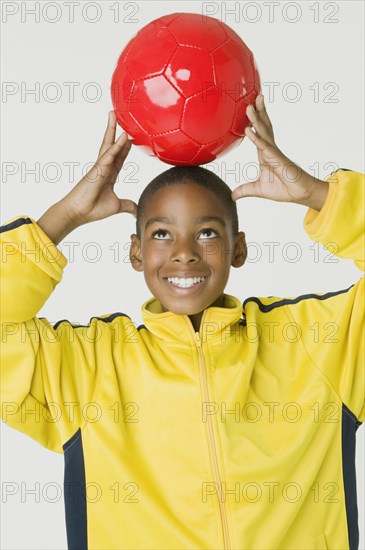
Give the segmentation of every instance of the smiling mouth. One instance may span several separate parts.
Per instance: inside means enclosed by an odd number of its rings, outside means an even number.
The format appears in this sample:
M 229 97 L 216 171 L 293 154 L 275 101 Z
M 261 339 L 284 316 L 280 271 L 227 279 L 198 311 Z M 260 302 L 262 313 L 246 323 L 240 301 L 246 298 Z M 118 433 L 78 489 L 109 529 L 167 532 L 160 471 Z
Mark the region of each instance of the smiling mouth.
M 168 282 L 169 283 L 174 286 L 181 288 L 191 288 L 196 285 L 203 282 L 204 281 L 209 277 L 207 276 L 201 276 L 199 277 L 182 278 L 178 277 L 170 277 L 166 278 Z

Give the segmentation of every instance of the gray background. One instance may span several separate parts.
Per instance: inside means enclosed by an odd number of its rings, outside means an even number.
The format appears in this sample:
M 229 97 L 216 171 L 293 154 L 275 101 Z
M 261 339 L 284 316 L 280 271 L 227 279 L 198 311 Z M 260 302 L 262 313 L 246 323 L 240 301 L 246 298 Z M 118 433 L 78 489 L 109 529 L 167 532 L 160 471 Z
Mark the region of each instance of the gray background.
M 66 2 L 2 2 L 2 166 L 1 214 L 2 224 L 19 215 L 28 215 L 37 220 L 51 204 L 61 199 L 80 179 L 97 155 L 111 105 L 109 85 L 117 59 L 125 44 L 140 28 L 158 16 L 178 11 L 207 12 L 229 24 L 247 43 L 254 53 L 259 67 L 268 111 L 274 126 L 277 143 L 287 156 L 322 180 L 339 166 L 363 172 L 364 166 L 364 42 L 364 4 L 360 1 L 314 2 L 185 2 L 74 2 L 72 7 Z M 241 226 L 250 244 L 248 262 L 240 270 L 232 270 L 227 291 L 243 300 L 250 295 L 294 296 L 305 293 L 333 291 L 348 287 L 362 276 L 351 261 L 336 260 L 321 246 L 314 246 L 302 228 L 306 207 L 248 198 L 238 203 Z M 140 306 L 150 296 L 142 275 L 134 272 L 127 261 L 129 236 L 134 230 L 134 219 L 128 215 L 120 215 L 78 229 L 64 240 L 60 247 L 69 260 L 63 280 L 39 314 L 53 322 L 64 318 L 85 324 L 91 316 L 117 311 L 127 312 L 137 324 L 141 322 Z M 66 549 L 62 493 L 63 457 L 44 449 L 36 443 L 3 425 L 1 430 L 2 528 L 2 549 Z M 116 188 L 119 195 L 137 200 L 148 180 L 169 167 L 133 148 L 121 173 Z M 245 139 L 241 146 L 208 167 L 217 172 L 232 188 L 255 177 L 257 158 L 254 146 Z M 362 427 L 358 433 L 357 459 L 359 512 L 361 537 L 360 548 L 364 548 L 364 431 Z M 276 243 L 274 258 L 269 256 L 269 243 Z M 14 495 L 3 493 L 13 483 Z M 296 262 L 292 260 L 296 249 L 300 253 Z

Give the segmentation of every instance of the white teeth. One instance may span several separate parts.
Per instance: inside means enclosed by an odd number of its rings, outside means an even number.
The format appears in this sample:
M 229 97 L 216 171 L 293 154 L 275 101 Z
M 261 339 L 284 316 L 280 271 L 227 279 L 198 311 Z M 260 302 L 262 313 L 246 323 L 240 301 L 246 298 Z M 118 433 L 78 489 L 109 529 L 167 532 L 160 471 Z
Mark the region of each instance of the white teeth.
M 207 278 L 204 276 L 202 277 L 193 277 L 187 278 L 171 277 L 167 278 L 168 282 L 176 286 L 183 288 L 189 288 L 196 284 L 201 282 Z

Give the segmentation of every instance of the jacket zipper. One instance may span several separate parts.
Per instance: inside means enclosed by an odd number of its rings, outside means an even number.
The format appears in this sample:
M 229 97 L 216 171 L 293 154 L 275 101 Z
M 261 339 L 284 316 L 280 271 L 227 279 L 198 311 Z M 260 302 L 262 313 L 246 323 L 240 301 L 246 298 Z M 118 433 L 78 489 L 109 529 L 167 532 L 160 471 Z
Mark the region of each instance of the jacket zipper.
M 219 502 L 222 526 L 223 530 L 224 548 L 226 550 L 230 550 L 230 542 L 228 528 L 227 514 L 225 504 L 222 499 L 222 488 L 218 465 L 216 449 L 214 440 L 214 436 L 212 420 L 210 415 L 207 416 L 207 432 L 209 447 L 209 453 L 210 453 L 213 470 L 214 479 L 218 489 Z M 209 395 L 204 357 L 202 349 L 202 344 L 199 332 L 195 332 L 195 341 L 198 353 L 198 357 L 204 398 L 207 402 L 210 402 Z

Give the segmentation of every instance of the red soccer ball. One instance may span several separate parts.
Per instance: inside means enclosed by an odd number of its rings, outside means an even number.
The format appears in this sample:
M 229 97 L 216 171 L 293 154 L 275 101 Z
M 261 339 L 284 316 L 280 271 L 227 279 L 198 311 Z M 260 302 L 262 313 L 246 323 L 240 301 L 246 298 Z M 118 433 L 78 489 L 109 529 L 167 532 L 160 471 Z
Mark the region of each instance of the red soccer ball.
M 158 18 L 144 27 L 129 42 L 120 56 L 112 78 L 111 91 L 113 105 L 118 123 L 129 135 L 135 145 L 142 146 L 149 155 L 156 156 L 165 163 L 176 165 L 199 165 L 213 161 L 219 155 L 238 145 L 243 139 L 245 129 L 250 123 L 246 113 L 247 105 L 254 102 L 260 91 L 260 80 L 258 70 L 252 53 L 239 36 L 227 25 L 211 17 L 188 13 L 176 13 Z

